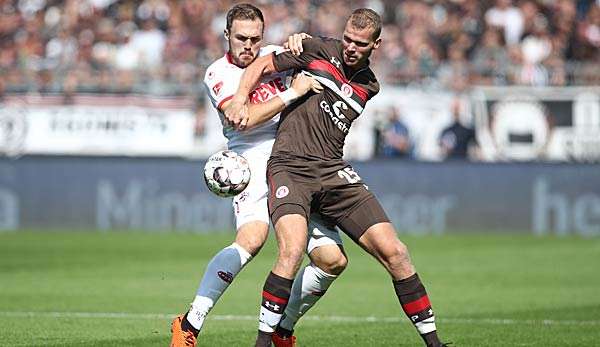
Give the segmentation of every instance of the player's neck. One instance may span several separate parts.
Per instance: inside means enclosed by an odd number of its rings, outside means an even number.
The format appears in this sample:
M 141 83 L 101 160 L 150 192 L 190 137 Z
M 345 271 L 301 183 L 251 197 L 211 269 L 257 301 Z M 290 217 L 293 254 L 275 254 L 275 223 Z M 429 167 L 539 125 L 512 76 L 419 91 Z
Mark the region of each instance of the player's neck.
M 351 67 L 346 65 L 345 68 L 346 75 L 348 76 L 348 80 L 350 81 L 357 75 L 362 71 L 366 70 L 369 66 L 369 62 L 368 60 L 363 63 L 359 65 L 353 66 Z
M 229 63 L 238 67 L 242 69 L 244 69 L 250 64 L 246 65 L 240 64 L 240 63 L 236 61 L 230 51 L 227 51 L 226 55 L 225 53 L 226 58 Z

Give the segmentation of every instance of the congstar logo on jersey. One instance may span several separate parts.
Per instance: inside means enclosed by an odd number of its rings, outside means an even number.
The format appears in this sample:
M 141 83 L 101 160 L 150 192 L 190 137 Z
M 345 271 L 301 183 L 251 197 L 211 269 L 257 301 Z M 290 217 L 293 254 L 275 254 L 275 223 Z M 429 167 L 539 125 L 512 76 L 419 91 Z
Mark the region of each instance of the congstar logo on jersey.
M 324 99 L 320 104 L 321 109 L 326 113 L 333 122 L 335 126 L 345 134 L 349 132 L 350 125 L 343 121 L 344 119 L 348 119 L 343 113 L 344 110 L 348 110 L 348 106 L 345 102 L 340 100 L 335 102 L 331 107 Z

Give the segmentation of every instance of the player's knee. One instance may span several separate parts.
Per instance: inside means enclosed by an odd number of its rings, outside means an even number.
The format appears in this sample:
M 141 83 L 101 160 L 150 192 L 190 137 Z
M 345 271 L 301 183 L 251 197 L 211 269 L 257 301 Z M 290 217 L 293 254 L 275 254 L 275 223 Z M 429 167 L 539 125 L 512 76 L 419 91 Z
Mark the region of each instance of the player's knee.
M 340 275 L 344 271 L 347 266 L 348 261 L 346 257 L 343 253 L 339 252 L 339 253 L 329 257 L 325 258 L 320 258 L 314 262 L 316 266 L 320 268 L 323 271 L 329 274 L 334 275 Z
M 244 224 L 240 229 L 239 227 L 235 242 L 243 248 L 249 253 L 253 256 L 257 255 L 261 249 L 265 242 L 268 236 L 268 227 L 265 223 L 253 222 Z
M 257 236 L 238 238 L 236 239 L 236 243 L 246 250 L 249 253 L 253 256 L 257 255 L 261 249 L 264 244 L 265 240 L 259 236 L 257 234 Z
M 328 266 L 326 270 L 325 271 L 330 274 L 335 275 L 339 275 L 344 271 L 347 266 L 348 261 L 346 257 L 342 254 L 341 253 L 338 257 L 331 262 L 327 264 Z
M 389 247 L 391 248 L 383 255 L 383 259 L 385 263 L 389 264 L 390 267 L 394 268 L 410 266 L 411 263 L 408 249 L 406 245 L 399 241 L 393 245 Z
M 259 240 L 252 240 L 252 241 L 248 246 L 249 249 L 247 249 L 249 253 L 253 256 L 256 256 L 260 251 L 261 250 L 264 243 Z

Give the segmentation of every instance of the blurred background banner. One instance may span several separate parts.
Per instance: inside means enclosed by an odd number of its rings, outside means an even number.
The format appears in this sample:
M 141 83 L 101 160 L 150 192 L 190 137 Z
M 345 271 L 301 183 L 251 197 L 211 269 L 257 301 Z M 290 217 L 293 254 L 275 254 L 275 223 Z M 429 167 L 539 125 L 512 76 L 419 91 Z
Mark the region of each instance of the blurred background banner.
M 484 161 L 505 160 L 530 161 L 534 160 L 555 161 L 600 162 L 600 87 L 588 87 L 534 88 L 513 86 L 511 87 L 478 87 L 473 90 L 473 98 L 476 132 L 482 149 Z
M 188 156 L 193 153 L 194 135 L 194 116 L 190 109 L 190 102 L 182 98 L 162 98 L 147 96 L 74 95 L 68 104 L 64 104 L 60 96 L 40 96 L 8 97 L 0 111 L 0 123 L 4 124 L 0 142 L 2 151 L 8 154 L 17 155 L 42 154 L 55 155 L 95 155 Z
M 439 142 L 444 130 L 455 116 L 463 123 L 474 125 L 474 140 L 480 149 L 479 161 L 496 161 L 600 162 L 600 87 L 474 87 L 470 94 L 457 99 L 447 91 L 425 91 L 421 89 L 384 85 L 381 93 L 368 104 L 364 113 L 354 124 L 346 143 L 346 158 L 353 160 L 368 160 L 378 155 L 387 156 L 380 148 L 387 142 L 384 133 L 394 122 L 403 121 L 412 142 L 410 159 L 426 161 L 438 161 L 446 159 Z M 64 104 L 61 96 L 36 96 L 26 95 L 6 97 L 0 111 L 0 151 L 9 155 L 47 154 L 52 155 L 100 155 L 204 157 L 224 148 L 226 142 L 221 134 L 218 114 L 208 104 L 204 110 L 210 119 L 204 126 L 211 130 L 198 137 L 194 132 L 196 121 L 193 110 L 193 103 L 189 98 L 125 95 L 83 94 L 72 96 L 68 104 Z
M 471 164 L 459 162 L 431 163 L 415 163 L 390 160 L 356 162 L 354 167 L 369 187 L 380 199 L 390 218 L 402 233 L 440 233 L 461 231 L 510 232 L 591 236 L 600 235 L 600 165 L 584 164 Z M 17 160 L 6 159 L 0 160 L 0 229 L 58 229 L 101 230 L 122 229 L 160 231 L 172 230 L 202 232 L 234 230 L 230 199 L 219 198 L 208 191 L 202 180 L 203 161 L 176 159 L 142 158 L 36 157 L 28 157 Z
M 370 101 L 346 138 L 345 158 L 354 163 L 401 230 L 416 233 L 517 230 L 522 232 L 597 235 L 600 222 L 600 0 L 305 0 L 293 1 L 263 0 L 257 2 L 265 17 L 264 44 L 282 44 L 291 33 L 304 32 L 317 36 L 340 37 L 348 15 L 356 8 L 371 7 L 383 16 L 382 45 L 370 58 L 370 64 L 381 85 L 381 92 Z M 202 81 L 207 67 L 229 49 L 223 36 L 228 8 L 240 1 L 166 0 L 7 0 L 0 3 L 0 229 L 53 228 L 233 231 L 230 201 L 210 196 L 200 176 L 205 158 L 226 146 L 219 118 L 207 98 Z

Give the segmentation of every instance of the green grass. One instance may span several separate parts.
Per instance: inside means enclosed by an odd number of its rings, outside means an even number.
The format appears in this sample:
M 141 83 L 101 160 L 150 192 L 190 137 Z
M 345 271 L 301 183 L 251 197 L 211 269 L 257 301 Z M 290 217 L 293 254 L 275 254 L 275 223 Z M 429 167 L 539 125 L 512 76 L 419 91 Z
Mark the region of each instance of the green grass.
M 17 232 L 0 234 L 0 346 L 168 346 L 170 314 L 184 311 L 192 299 L 205 265 L 215 252 L 231 242 L 232 234 L 102 233 Z M 441 336 L 459 346 L 597 346 L 600 340 L 600 240 L 509 235 L 466 234 L 429 237 L 400 237 L 408 244 L 418 270 L 428 290 L 435 309 Z M 382 267 L 345 238 L 350 261 L 348 268 L 320 302 L 296 328 L 300 346 L 420 346 L 420 339 L 401 311 L 388 276 Z M 200 346 L 251 346 L 255 337 L 260 290 L 275 257 L 275 243 L 271 239 L 265 249 L 240 275 L 212 312 L 201 335 Z M 331 320 L 332 315 L 356 319 L 345 321 Z M 234 320 L 225 320 L 223 315 L 235 315 Z M 374 321 L 365 321 L 365 317 L 375 317 Z

